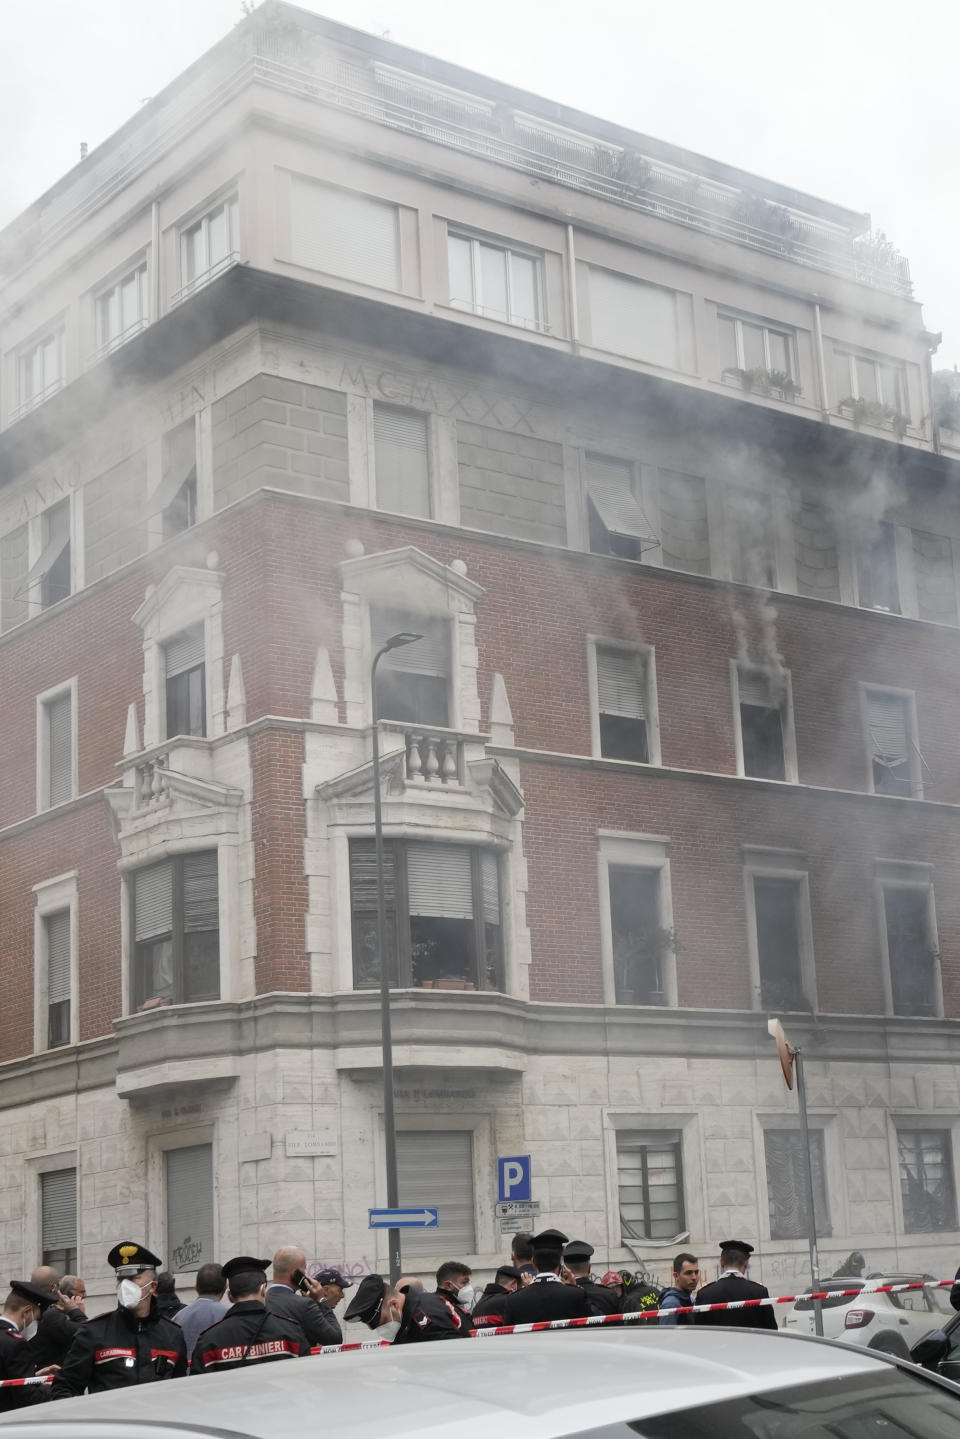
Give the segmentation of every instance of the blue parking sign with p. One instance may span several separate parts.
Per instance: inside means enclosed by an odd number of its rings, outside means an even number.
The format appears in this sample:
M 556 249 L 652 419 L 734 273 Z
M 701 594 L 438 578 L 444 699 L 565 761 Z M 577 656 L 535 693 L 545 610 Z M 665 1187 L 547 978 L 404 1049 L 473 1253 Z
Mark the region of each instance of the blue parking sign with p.
M 529 1154 L 524 1156 L 498 1157 L 498 1201 L 505 1202 L 512 1200 L 521 1201 L 531 1201 L 531 1163 Z

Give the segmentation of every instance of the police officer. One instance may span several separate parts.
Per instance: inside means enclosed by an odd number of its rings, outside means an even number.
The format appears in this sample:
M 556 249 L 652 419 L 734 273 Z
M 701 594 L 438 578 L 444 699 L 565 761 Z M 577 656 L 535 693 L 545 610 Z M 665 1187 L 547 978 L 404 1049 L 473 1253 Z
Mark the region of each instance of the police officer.
M 157 1312 L 155 1300 L 157 1277 L 162 1261 L 144 1246 L 125 1240 L 112 1249 L 106 1259 L 118 1279 L 116 1307 L 80 1325 L 64 1362 L 52 1385 L 53 1399 L 75 1396 L 87 1390 L 93 1393 L 185 1375 L 187 1367 L 184 1333 L 174 1322 Z
M 748 1279 L 746 1273 L 754 1247 L 743 1240 L 721 1241 L 720 1263 L 721 1273 L 718 1280 L 704 1286 L 697 1293 L 694 1303 L 698 1306 L 717 1302 L 769 1298 L 769 1293 L 766 1288 Z M 775 1310 L 770 1306 L 759 1306 L 755 1308 L 716 1311 L 695 1316 L 697 1326 L 736 1327 L 778 1330 Z
M 55 1295 L 26 1281 L 13 1280 L 0 1317 L 0 1380 L 29 1378 L 48 1373 L 48 1368 L 38 1371 L 22 1332 L 49 1306 L 56 1303 Z M 47 1386 L 38 1384 L 0 1388 L 0 1414 L 45 1401 L 50 1397 Z
M 421 1281 L 412 1277 L 401 1277 L 394 1289 L 380 1274 L 367 1274 L 361 1281 L 344 1315 L 345 1321 L 362 1321 L 373 1331 L 376 1339 L 393 1344 L 429 1342 L 470 1336 L 472 1320 L 443 1293 L 425 1293 Z
M 579 1288 L 587 1295 L 591 1314 L 617 1314 L 622 1312 L 611 1289 L 595 1282 L 591 1276 L 591 1260 L 594 1253 L 593 1247 L 583 1240 L 571 1240 L 563 1250 L 564 1262 Z
M 232 1306 L 224 1317 L 202 1332 L 195 1343 L 191 1365 L 191 1374 L 218 1372 L 307 1355 L 310 1351 L 310 1345 L 303 1330 L 295 1320 L 268 1311 L 265 1302 L 267 1286 L 266 1269 L 271 1261 L 240 1255 L 223 1265 L 223 1274 L 228 1282 L 228 1297 Z
M 552 1228 L 533 1236 L 534 1262 L 538 1271 L 529 1285 L 508 1296 L 504 1302 L 502 1316 L 504 1326 L 588 1316 L 591 1312 L 587 1295 L 574 1282 L 566 1283 L 561 1277 L 563 1247 L 568 1243 L 567 1236 Z

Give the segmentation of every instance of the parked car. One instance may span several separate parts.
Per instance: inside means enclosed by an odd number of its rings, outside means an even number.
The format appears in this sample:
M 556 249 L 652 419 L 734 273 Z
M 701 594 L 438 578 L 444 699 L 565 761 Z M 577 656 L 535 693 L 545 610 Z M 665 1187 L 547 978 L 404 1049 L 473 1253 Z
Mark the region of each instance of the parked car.
M 531 1334 L 317 1356 L 225 1373 L 192 1377 L 35 1406 L 0 1418 L 0 1439 L 192 1439 L 298 1439 L 319 1434 L 328 1439 L 486 1439 L 690 1439 L 862 1439 L 868 1435 L 930 1439 L 960 1439 L 960 1387 L 894 1359 L 818 1339 L 770 1332 L 679 1327 L 645 1332 L 608 1328 Z
M 912 1346 L 936 1325 L 937 1317 L 954 1313 L 949 1304 L 949 1290 L 921 1289 L 889 1294 L 875 1292 L 882 1286 L 919 1281 L 935 1277 L 926 1275 L 870 1275 L 866 1278 L 833 1278 L 822 1282 L 822 1289 L 831 1295 L 821 1303 L 824 1336 L 908 1359 Z M 803 1295 L 787 1312 L 782 1328 L 789 1332 L 814 1333 L 814 1301 Z M 859 1291 L 855 1296 L 839 1292 L 852 1289 Z
M 913 1362 L 931 1371 L 960 1384 L 960 1314 L 954 1313 L 952 1319 L 942 1327 L 932 1330 L 912 1347 L 910 1357 Z

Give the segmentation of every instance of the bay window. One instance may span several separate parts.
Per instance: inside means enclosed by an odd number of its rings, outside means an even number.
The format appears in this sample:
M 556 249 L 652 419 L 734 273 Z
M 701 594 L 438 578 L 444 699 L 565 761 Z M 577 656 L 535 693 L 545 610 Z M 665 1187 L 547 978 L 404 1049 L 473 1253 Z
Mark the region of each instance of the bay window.
M 134 1007 L 152 1006 L 151 1002 L 182 1003 L 219 998 L 219 908 L 217 851 L 213 850 L 177 855 L 134 872 L 132 884 L 134 953 L 132 990 Z

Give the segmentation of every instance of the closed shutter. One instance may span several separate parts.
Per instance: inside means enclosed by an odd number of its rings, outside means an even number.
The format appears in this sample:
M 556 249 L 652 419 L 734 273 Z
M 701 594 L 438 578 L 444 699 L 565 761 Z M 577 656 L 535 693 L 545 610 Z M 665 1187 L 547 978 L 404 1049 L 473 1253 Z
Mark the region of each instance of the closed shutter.
M 42 1246 L 43 1251 L 75 1249 L 77 1241 L 77 1173 L 75 1167 L 41 1174 Z
M 498 926 L 501 921 L 501 911 L 499 873 L 499 856 L 494 852 L 485 849 L 480 856 L 482 906 L 484 922 Z
M 355 193 L 328 187 L 294 177 L 291 191 L 291 257 L 294 264 L 388 290 L 400 290 L 399 212 L 396 206 Z
M 46 916 L 44 921 L 46 936 L 48 968 L 48 1004 L 52 1006 L 71 999 L 71 918 L 69 909 Z
M 743 705 L 749 705 L 762 708 L 775 709 L 779 708 L 772 696 L 769 678 L 764 671 L 752 669 L 739 669 L 738 674 L 739 702 Z
M 204 663 L 205 655 L 204 626 L 199 624 L 184 631 L 168 640 L 165 645 L 165 674 L 168 679 L 195 668 Z
M 172 865 L 167 861 L 136 872 L 134 883 L 135 921 L 135 941 L 137 942 L 172 933 L 173 925 L 173 900 Z
M 598 706 L 601 713 L 641 719 L 645 718 L 645 667 L 643 657 L 635 652 L 617 649 L 598 649 L 596 653 L 598 692 Z
M 196 854 L 186 855 L 183 859 L 183 907 L 185 932 L 218 930 L 219 925 L 218 880 L 218 859 L 217 850 Z
M 400 647 L 385 654 L 380 662 L 380 666 L 411 674 L 420 674 L 437 677 L 446 677 L 449 672 L 449 626 L 447 621 L 394 609 L 373 610 L 371 623 L 374 652 L 380 649 L 387 638 L 404 631 L 422 634 L 422 638 L 412 644 Z
M 406 849 L 409 914 L 458 919 L 471 919 L 473 915 L 473 896 L 471 850 L 465 846 L 444 846 L 433 844 L 409 844 Z
M 463 1130 L 447 1131 L 402 1131 L 397 1134 L 398 1190 L 400 1206 L 407 1208 L 424 1206 L 438 1208 L 438 1224 L 435 1229 L 405 1230 L 403 1238 L 403 1252 L 406 1257 L 439 1255 L 464 1259 L 476 1253 L 473 1146 L 472 1132 Z
M 374 421 L 376 490 L 378 508 L 413 515 L 428 516 L 430 512 L 429 495 L 429 472 L 426 415 L 415 412 L 374 404 Z
M 46 704 L 49 786 L 49 803 L 50 807 L 69 801 L 73 796 L 73 745 L 72 696 L 69 691 L 50 701 Z
M 649 540 L 656 543 L 650 526 L 632 490 L 632 468 L 628 463 L 595 455 L 587 455 L 587 485 L 589 496 L 607 531 L 611 534 Z
M 173 1273 L 196 1269 L 201 1265 L 214 1260 L 214 1231 L 212 1145 L 202 1144 L 167 1151 L 165 1155 L 166 1185 L 167 1240 L 166 1268 Z
M 375 844 L 368 841 L 352 841 L 350 847 L 351 907 L 353 914 L 375 912 L 377 908 L 376 857 Z M 389 910 L 395 903 L 395 855 L 393 847 L 389 843 L 384 846 L 383 866 L 385 901 Z
M 892 768 L 907 763 L 909 756 L 908 724 L 906 702 L 903 697 L 889 694 L 871 693 L 868 697 L 868 718 L 872 757 L 885 766 Z

